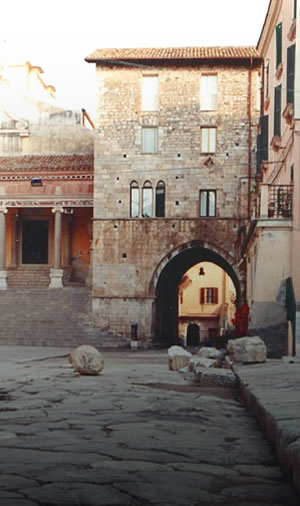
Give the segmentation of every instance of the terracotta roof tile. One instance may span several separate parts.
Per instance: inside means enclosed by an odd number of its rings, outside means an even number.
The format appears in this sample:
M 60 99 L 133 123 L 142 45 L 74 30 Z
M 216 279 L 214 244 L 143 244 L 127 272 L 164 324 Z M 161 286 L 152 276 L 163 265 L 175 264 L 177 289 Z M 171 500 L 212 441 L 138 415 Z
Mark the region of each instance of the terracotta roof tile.
M 45 155 L 42 154 L 38 155 L 22 155 L 0 156 L 0 173 L 7 172 L 27 172 L 25 171 L 33 172 L 52 172 L 57 171 L 61 172 L 68 171 L 88 171 L 93 172 L 93 154 L 71 154 L 73 155 L 65 154 L 49 154 Z
M 210 59 L 235 59 L 256 58 L 260 58 L 260 55 L 257 49 L 253 46 L 216 46 L 214 47 L 189 47 L 167 48 L 142 48 L 98 49 L 90 55 L 86 57 L 86 61 L 91 62 L 95 62 L 109 60 L 155 60 Z

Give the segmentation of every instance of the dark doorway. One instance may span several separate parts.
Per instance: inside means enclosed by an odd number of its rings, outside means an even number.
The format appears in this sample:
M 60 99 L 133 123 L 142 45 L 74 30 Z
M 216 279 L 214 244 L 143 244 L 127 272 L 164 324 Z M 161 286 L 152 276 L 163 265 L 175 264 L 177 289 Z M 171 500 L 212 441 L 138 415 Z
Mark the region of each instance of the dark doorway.
M 200 343 L 200 330 L 198 325 L 194 323 L 192 323 L 188 325 L 187 330 L 187 346 L 198 346 Z
M 236 304 L 238 307 L 240 303 L 241 289 L 239 281 L 233 267 L 229 264 L 225 258 L 213 251 L 200 245 L 193 243 L 193 245 L 185 247 L 166 264 L 159 277 L 156 288 L 155 321 L 155 340 L 166 346 L 178 343 L 178 285 L 183 275 L 191 266 L 204 261 L 212 262 L 221 267 L 231 278 L 236 290 Z
M 48 229 L 49 225 L 48 220 L 24 220 L 22 224 L 22 264 L 48 264 Z

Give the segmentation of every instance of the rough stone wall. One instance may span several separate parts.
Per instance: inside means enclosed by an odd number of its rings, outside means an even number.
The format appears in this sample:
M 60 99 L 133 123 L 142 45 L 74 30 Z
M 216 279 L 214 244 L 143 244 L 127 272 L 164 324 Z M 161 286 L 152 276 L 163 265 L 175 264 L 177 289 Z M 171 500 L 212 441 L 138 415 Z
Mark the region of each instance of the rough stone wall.
M 95 146 L 95 170 L 93 274 L 94 316 L 99 327 L 103 316 L 107 328 L 128 334 L 133 314 L 136 321 L 143 321 L 146 336 L 152 332 L 152 303 L 155 293 L 149 291 L 152 277 L 161 260 L 179 246 L 193 240 L 199 240 L 215 249 L 232 264 L 238 264 L 237 242 L 239 229 L 247 220 L 249 122 L 248 111 L 249 71 L 246 67 L 231 66 L 205 67 L 171 65 L 145 69 L 130 67 L 97 67 L 98 94 L 97 127 Z M 134 179 L 142 188 L 144 181 L 150 181 L 153 189 L 161 179 L 166 185 L 165 218 L 136 219 L 130 218 L 130 184 Z M 200 111 L 200 73 L 217 73 L 218 85 L 217 111 Z M 147 74 L 159 76 L 159 106 L 157 112 L 141 112 L 141 77 Z M 200 189 L 217 190 L 217 209 L 215 218 L 199 218 L 199 193 Z M 150 125 L 159 127 L 159 148 L 157 154 L 142 154 L 141 127 Z M 201 154 L 201 126 L 217 126 L 217 147 L 216 154 Z M 252 126 L 251 133 L 252 147 L 255 141 L 257 114 L 257 70 L 252 70 L 251 120 Z M 253 151 L 251 165 L 255 165 Z

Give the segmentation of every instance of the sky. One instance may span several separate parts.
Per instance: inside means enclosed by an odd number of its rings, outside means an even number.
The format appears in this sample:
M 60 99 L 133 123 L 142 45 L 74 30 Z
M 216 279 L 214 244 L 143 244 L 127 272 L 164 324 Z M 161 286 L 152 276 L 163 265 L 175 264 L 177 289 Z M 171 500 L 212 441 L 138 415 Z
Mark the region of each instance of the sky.
M 9 59 L 10 55 L 15 54 L 44 70 L 43 78 L 46 83 L 55 86 L 58 104 L 73 109 L 84 108 L 94 118 L 95 94 L 95 64 L 89 64 L 83 60 L 97 48 L 122 47 L 179 47 L 183 46 L 256 45 L 266 16 L 269 0 L 186 0 L 182 1 L 168 0 L 154 0 L 147 2 L 140 0 L 47 0 L 16 0 L 6 3 L 1 10 L 0 25 L 0 58 Z

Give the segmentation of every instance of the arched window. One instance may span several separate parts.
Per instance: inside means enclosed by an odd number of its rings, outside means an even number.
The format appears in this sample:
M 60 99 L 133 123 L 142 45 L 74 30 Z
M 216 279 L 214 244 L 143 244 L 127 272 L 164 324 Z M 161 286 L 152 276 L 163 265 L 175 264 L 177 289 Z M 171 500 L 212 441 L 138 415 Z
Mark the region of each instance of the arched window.
M 146 181 L 143 186 L 142 191 L 142 216 L 145 217 L 152 217 L 153 215 L 153 191 L 152 184 L 148 181 Z
M 137 182 L 136 181 L 132 181 L 130 185 L 130 217 L 134 218 L 139 217 L 139 187 Z
M 158 217 L 164 217 L 165 215 L 165 184 L 163 181 L 159 181 L 156 186 L 155 193 L 155 216 Z

